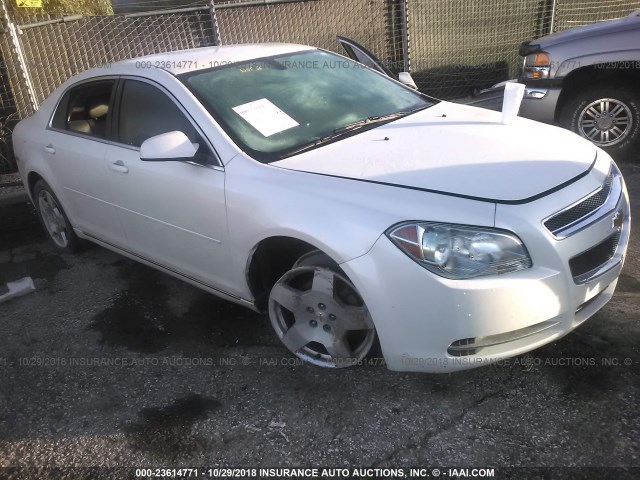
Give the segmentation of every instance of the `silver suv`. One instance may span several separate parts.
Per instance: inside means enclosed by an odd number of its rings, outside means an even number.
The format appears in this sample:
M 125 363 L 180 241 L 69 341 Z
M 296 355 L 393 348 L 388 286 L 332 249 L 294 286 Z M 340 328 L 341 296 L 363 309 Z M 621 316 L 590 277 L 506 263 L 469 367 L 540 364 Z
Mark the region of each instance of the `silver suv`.
M 520 112 L 522 116 L 549 123 L 556 123 L 584 136 L 619 159 L 637 159 L 640 148 L 640 11 L 636 11 L 627 17 L 568 30 L 523 43 L 518 53 L 524 58 L 522 71 L 519 81 L 527 86 Z

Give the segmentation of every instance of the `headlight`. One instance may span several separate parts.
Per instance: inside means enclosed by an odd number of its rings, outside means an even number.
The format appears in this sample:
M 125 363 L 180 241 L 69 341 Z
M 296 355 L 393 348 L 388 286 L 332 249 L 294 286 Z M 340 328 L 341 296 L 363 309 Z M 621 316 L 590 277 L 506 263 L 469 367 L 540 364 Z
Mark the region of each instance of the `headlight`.
M 526 66 L 535 67 L 539 67 L 550 66 L 551 62 L 549 54 L 545 52 L 538 52 L 528 55 L 526 58 Z
M 535 80 L 548 79 L 550 75 L 551 60 L 549 54 L 545 52 L 536 52 L 538 53 L 533 53 L 526 56 L 524 68 L 524 75 L 525 79 L 531 79 Z
M 452 279 L 463 279 L 489 275 L 497 275 L 526 269 L 532 266 L 531 258 L 521 240 L 512 233 L 496 229 L 440 223 L 419 222 L 421 223 L 406 223 L 392 227 L 386 234 L 401 250 L 425 268 L 441 276 Z

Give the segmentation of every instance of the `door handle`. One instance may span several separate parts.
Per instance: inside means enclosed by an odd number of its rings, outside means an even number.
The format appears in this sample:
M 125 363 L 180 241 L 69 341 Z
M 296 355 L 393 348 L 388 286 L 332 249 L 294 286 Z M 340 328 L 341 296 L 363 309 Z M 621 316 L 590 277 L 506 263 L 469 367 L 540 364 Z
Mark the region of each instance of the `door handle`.
M 118 160 L 118 161 L 110 163 L 109 166 L 110 169 L 116 172 L 125 174 L 129 172 L 129 170 L 126 166 L 122 160 Z
M 52 154 L 52 155 L 56 153 L 56 151 L 52 144 L 50 144 L 45 147 L 44 148 L 44 149 L 47 153 Z

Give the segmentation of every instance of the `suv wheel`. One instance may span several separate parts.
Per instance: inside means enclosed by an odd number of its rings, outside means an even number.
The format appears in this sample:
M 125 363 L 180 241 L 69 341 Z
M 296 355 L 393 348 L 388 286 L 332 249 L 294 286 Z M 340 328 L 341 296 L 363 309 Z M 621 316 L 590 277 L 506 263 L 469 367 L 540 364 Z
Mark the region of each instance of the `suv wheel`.
M 572 95 L 565 104 L 560 115 L 560 121 L 561 125 L 579 134 L 605 150 L 617 160 L 632 160 L 632 155 L 637 152 L 640 142 L 640 95 L 633 89 L 626 85 L 597 85 Z

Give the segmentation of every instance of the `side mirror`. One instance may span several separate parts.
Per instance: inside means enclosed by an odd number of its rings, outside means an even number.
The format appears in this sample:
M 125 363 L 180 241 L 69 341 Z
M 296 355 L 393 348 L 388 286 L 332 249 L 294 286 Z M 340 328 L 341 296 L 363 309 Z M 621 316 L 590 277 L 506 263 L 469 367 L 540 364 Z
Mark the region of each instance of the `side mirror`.
M 198 144 L 191 143 L 187 136 L 183 132 L 177 131 L 173 131 L 152 137 L 143 142 L 140 149 L 140 158 L 144 161 L 178 161 L 193 158 L 197 151 L 199 146 Z
M 405 85 L 416 90 L 418 90 L 418 88 L 413 79 L 410 73 L 406 72 L 400 72 L 398 78 L 399 81 Z

